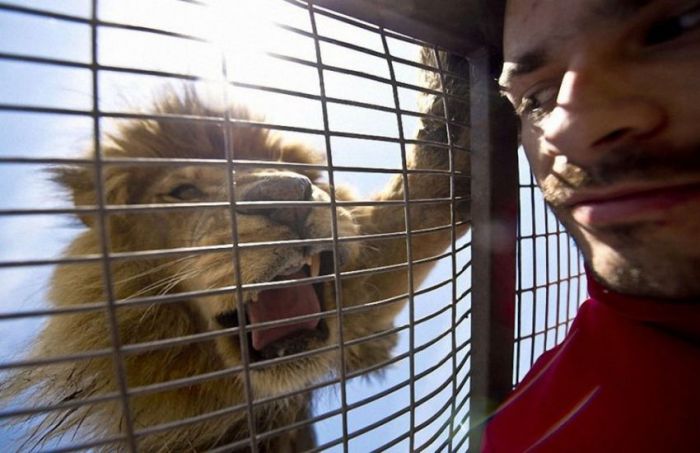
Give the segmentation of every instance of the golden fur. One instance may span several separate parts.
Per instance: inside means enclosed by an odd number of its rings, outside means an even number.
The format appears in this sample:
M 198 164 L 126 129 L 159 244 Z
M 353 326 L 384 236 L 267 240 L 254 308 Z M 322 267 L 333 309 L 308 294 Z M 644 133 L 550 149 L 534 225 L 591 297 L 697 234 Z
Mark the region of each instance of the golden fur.
M 133 350 L 122 351 L 128 388 L 134 392 L 129 401 L 135 428 L 140 430 L 219 410 L 219 416 L 138 437 L 141 451 L 199 451 L 247 438 L 244 376 L 237 333 L 171 345 L 134 349 L 138 345 L 221 330 L 215 321 L 218 313 L 236 311 L 236 292 L 227 291 L 214 296 L 193 295 L 180 302 L 124 305 L 116 309 L 120 344 Z M 302 144 L 287 142 L 276 134 L 257 127 L 233 127 L 224 133 L 220 122 L 169 120 L 169 114 L 221 118 L 224 112 L 207 107 L 191 90 L 182 95 L 168 94 L 157 103 L 157 111 L 164 119 L 128 121 L 103 146 L 104 158 L 177 158 L 224 159 L 227 142 L 235 158 L 310 164 L 324 163 L 323 156 Z M 96 310 L 51 316 L 35 344 L 31 357 L 50 357 L 106 350 L 101 357 L 33 368 L 15 374 L 2 391 L 7 395 L 31 395 L 24 404 L 58 404 L 118 394 L 107 311 Z M 112 253 L 232 244 L 231 211 L 226 205 L 207 208 L 114 213 L 109 216 L 108 235 Z M 124 302 L 152 296 L 235 286 L 234 259 L 229 251 L 114 260 L 110 271 L 114 299 Z M 226 165 L 162 165 L 110 164 L 104 166 L 104 195 L 108 205 L 125 205 L 182 202 L 170 195 L 171 188 L 194 183 L 202 192 L 189 194 L 185 201 L 212 202 L 228 200 Z M 253 397 L 271 401 L 255 406 L 255 430 L 259 434 L 308 418 L 310 392 L 274 399 L 278 395 L 302 389 L 337 373 L 340 366 L 338 348 L 250 370 Z M 354 372 L 389 360 L 396 339 L 392 333 L 356 343 L 352 341 L 390 330 L 406 299 L 346 313 L 343 325 L 344 341 L 354 343 L 344 349 L 345 372 Z M 120 399 L 116 398 L 48 413 L 33 433 L 31 446 L 66 433 L 78 432 L 82 441 L 123 434 L 125 426 Z M 295 232 L 268 212 L 251 210 L 236 213 L 238 242 L 247 243 L 332 237 L 329 206 L 311 207 L 302 232 Z M 49 300 L 52 307 L 63 308 L 96 303 L 107 299 L 100 262 L 57 266 L 52 279 Z M 403 205 L 393 205 L 338 208 L 338 233 L 340 237 L 405 231 Z M 408 293 L 406 267 L 392 271 L 341 279 L 341 301 L 346 309 Z M 343 272 L 407 262 L 406 239 L 389 239 L 339 242 Z M 282 263 L 304 253 L 300 247 L 271 246 L 242 249 L 238 258 L 242 284 L 270 281 Z M 308 177 L 313 183 L 312 200 L 329 201 L 329 189 L 317 170 L 300 168 L 277 169 L 261 166 L 236 169 L 236 193 L 244 193 L 248 184 L 292 172 Z M 76 206 L 97 204 L 93 166 L 57 168 L 54 179 L 69 190 Z M 450 196 L 450 177 L 444 174 L 411 173 L 408 178 L 410 199 L 445 198 Z M 412 204 L 409 214 L 413 231 L 450 224 L 452 216 L 450 203 Z M 81 216 L 87 228 L 67 247 L 65 257 L 100 254 L 100 223 L 94 215 Z M 413 236 L 412 260 L 419 260 L 439 254 L 451 244 L 449 228 Z M 442 147 L 418 146 L 411 150 L 408 164 L 411 169 L 448 169 L 448 151 Z M 260 441 L 262 451 L 293 451 L 311 446 L 313 439 L 307 427 Z M 323 288 L 328 338 L 308 341 L 308 350 L 338 344 L 334 284 L 326 281 Z M 404 200 L 402 175 L 395 175 L 375 200 Z M 157 391 L 148 386 L 210 373 L 210 379 Z M 431 262 L 413 266 L 413 283 L 417 288 L 435 263 Z M 468 179 L 455 179 L 456 196 L 467 198 Z M 468 162 L 465 152 L 455 152 L 457 169 L 466 173 Z M 456 203 L 457 220 L 468 218 L 467 201 Z M 245 108 L 232 108 L 231 118 L 251 119 Z M 337 187 L 337 200 L 352 200 L 352 192 Z M 434 138 L 427 122 L 419 138 Z M 233 406 L 240 410 L 222 411 Z

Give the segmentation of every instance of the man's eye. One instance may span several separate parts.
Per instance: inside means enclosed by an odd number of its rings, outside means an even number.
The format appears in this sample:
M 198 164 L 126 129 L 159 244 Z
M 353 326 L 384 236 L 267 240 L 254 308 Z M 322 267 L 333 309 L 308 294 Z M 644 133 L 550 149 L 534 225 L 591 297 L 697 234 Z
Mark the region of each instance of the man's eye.
M 696 28 L 700 23 L 700 8 L 696 5 L 690 10 L 682 14 L 661 20 L 653 24 L 646 33 L 644 37 L 644 45 L 655 45 L 674 40 L 689 31 Z
M 193 184 L 185 183 L 186 184 L 181 184 L 172 189 L 167 195 L 171 197 L 179 200 L 188 201 L 203 198 L 204 193 Z
M 558 87 L 552 86 L 542 89 L 536 90 L 523 97 L 517 109 L 517 113 L 522 116 L 539 117 L 551 109 L 551 105 L 556 98 L 558 91 Z

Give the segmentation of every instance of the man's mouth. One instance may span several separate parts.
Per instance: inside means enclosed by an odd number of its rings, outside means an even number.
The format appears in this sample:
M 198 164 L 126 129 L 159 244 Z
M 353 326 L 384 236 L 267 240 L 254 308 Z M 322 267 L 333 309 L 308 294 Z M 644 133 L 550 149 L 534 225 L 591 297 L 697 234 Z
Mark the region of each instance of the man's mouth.
M 679 208 L 691 203 L 700 201 L 700 184 L 696 183 L 652 187 L 644 186 L 621 188 L 588 195 L 581 195 L 574 197 L 567 203 L 570 207 L 574 219 L 580 224 L 597 227 L 620 224 L 667 220 L 667 215 L 671 209 Z M 688 215 L 697 215 L 691 210 Z
M 252 362 L 301 352 L 306 350 L 310 341 L 327 339 L 328 335 L 327 325 L 320 315 L 323 305 L 323 283 L 305 283 L 301 282 L 297 285 L 270 289 L 254 293 L 246 304 L 245 317 L 246 325 L 252 324 L 273 323 L 270 327 L 253 327 L 248 333 L 249 354 Z M 333 256 L 331 252 L 323 252 L 309 257 L 301 267 L 291 272 L 276 276 L 272 281 L 281 281 L 303 279 L 333 273 Z M 236 310 L 218 314 L 216 319 L 223 327 L 237 327 L 241 320 Z M 303 318 L 296 322 L 275 323 L 297 317 Z M 238 338 L 232 338 L 235 342 Z

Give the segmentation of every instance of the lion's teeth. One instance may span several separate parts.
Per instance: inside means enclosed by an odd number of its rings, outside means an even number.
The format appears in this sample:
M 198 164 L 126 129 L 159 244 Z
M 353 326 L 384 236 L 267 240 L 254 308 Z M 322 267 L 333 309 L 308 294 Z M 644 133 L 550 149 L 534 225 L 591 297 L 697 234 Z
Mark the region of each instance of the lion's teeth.
M 311 273 L 311 277 L 315 277 L 319 275 L 320 271 L 320 254 L 316 254 L 311 257 L 309 257 L 311 261 L 309 265 Z
M 253 292 L 251 295 L 251 302 L 257 302 L 259 297 L 259 296 L 258 292 Z

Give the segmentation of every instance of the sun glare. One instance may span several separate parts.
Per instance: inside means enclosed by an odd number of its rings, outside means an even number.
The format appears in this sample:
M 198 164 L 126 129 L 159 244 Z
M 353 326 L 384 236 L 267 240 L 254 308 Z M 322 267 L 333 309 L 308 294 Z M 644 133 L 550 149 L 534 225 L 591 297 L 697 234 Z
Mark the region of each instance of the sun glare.
M 234 1 L 217 1 L 208 9 L 211 16 L 209 26 L 202 30 L 213 44 L 227 55 L 242 50 L 263 52 L 274 43 L 273 37 L 274 27 L 265 12 L 263 2 L 247 0 L 236 0 Z
M 245 105 L 265 119 L 270 124 L 318 131 L 324 129 L 322 104 L 316 97 L 321 95 L 316 49 L 308 9 L 279 0 L 210 0 L 206 5 L 160 0 L 101 0 L 100 20 L 158 29 L 198 38 L 194 39 L 106 27 L 100 31 L 100 63 L 109 66 L 140 69 L 192 76 L 198 79 L 194 84 L 202 96 L 214 106 L 223 101 Z M 348 105 L 332 100 L 341 99 L 391 107 L 395 104 L 391 85 L 342 72 L 346 69 L 389 79 L 389 71 L 385 60 L 370 54 L 321 40 L 319 46 L 323 64 L 340 70 L 323 70 L 329 129 L 341 132 L 397 137 L 396 114 Z M 120 71 L 104 71 L 100 74 L 101 108 L 107 111 L 139 110 L 146 100 L 156 98 L 167 84 L 178 86 L 177 78 L 124 73 Z M 319 35 L 347 41 L 369 49 L 381 49 L 381 40 L 377 41 L 377 33 L 353 26 L 320 14 L 315 14 Z M 372 165 L 393 168 L 400 164 L 397 145 L 382 143 L 387 152 L 372 152 Z M 333 138 L 334 150 L 348 148 L 348 153 L 337 152 L 338 163 L 348 156 L 347 165 L 357 164 L 353 156 L 361 154 L 357 149 L 367 145 L 356 142 L 346 143 Z M 416 68 L 396 64 L 396 77 L 413 84 L 419 80 Z M 399 89 L 402 109 L 417 109 L 417 91 Z M 325 143 L 318 133 L 287 133 L 322 149 Z M 403 55 L 417 55 L 418 46 L 389 41 Z M 403 115 L 406 136 L 414 135 L 418 125 L 416 117 Z M 379 145 L 375 143 L 369 149 L 376 150 Z
M 259 86 L 306 92 L 319 95 L 317 69 L 311 66 L 301 66 L 278 56 L 290 57 L 313 62 L 316 58 L 313 39 L 286 30 L 275 24 L 290 24 L 304 30 L 309 29 L 308 16 L 303 9 L 290 5 L 257 0 L 244 0 L 228 1 L 222 0 L 211 3 L 209 25 L 203 31 L 206 38 L 225 59 L 225 74 L 228 81 L 239 82 L 231 91 L 235 99 L 263 112 L 272 120 L 270 116 L 282 118 L 299 117 L 299 113 L 309 110 L 302 99 L 294 98 L 280 102 L 280 97 L 254 89 Z M 223 70 L 216 74 L 212 74 L 212 78 L 224 77 Z M 308 111 L 312 118 L 317 115 Z

